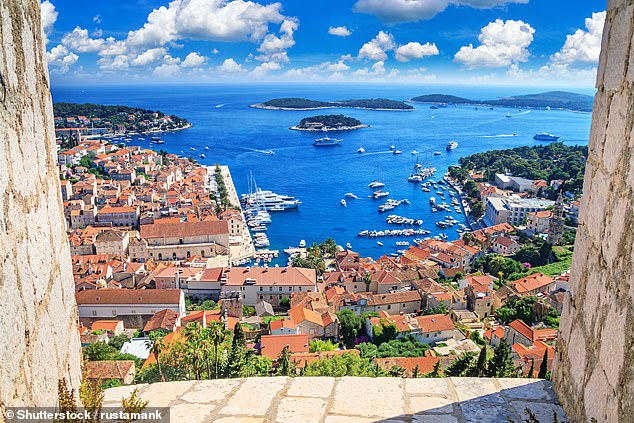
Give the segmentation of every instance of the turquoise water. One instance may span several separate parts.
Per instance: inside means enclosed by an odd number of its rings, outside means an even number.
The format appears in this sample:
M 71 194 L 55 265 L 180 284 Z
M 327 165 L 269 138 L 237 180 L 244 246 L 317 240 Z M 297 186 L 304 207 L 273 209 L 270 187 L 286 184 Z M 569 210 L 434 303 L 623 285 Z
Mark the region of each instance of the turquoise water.
M 384 247 L 378 246 L 375 238 L 358 238 L 356 234 L 362 230 L 379 230 L 400 228 L 385 222 L 387 215 L 392 213 L 425 221 L 422 228 L 431 230 L 433 236 L 444 232 L 451 240 L 459 237 L 454 228 L 442 230 L 434 224 L 449 214 L 464 223 L 464 216 L 442 211 L 431 213 L 428 196 L 437 194 L 423 192 L 419 185 L 406 181 L 417 159 L 423 166 L 435 166 L 439 171 L 433 179 L 440 179 L 449 165 L 456 164 L 460 157 L 482 151 L 539 144 L 531 138 L 537 132 L 551 132 L 560 136 L 567 145 L 587 144 L 591 115 L 582 113 L 494 108 L 452 107 L 432 111 L 427 105 L 416 105 L 412 112 L 329 109 L 324 111 L 276 111 L 252 109 L 248 105 L 279 97 L 304 97 L 321 100 L 380 97 L 404 100 L 421 94 L 444 93 L 473 98 L 490 98 L 541 91 L 511 88 L 372 86 L 315 85 L 255 86 L 53 87 L 53 101 L 119 104 L 155 109 L 187 118 L 194 126 L 190 129 L 161 136 L 167 143 L 152 148 L 163 148 L 172 153 L 191 155 L 204 164 L 229 164 L 239 194 L 248 191 L 248 174 L 253 173 L 259 187 L 297 197 L 302 203 L 298 210 L 272 214 L 273 221 L 267 233 L 273 248 L 283 249 L 304 239 L 310 244 L 333 236 L 341 246 L 350 243 L 360 254 L 375 257 L 401 249 L 395 242 L 414 238 L 383 238 Z M 342 145 L 334 147 L 313 147 L 312 142 L 323 135 L 288 130 L 302 118 L 322 113 L 342 113 L 356 118 L 371 127 L 333 136 L 344 139 Z M 374 179 L 381 179 L 394 199 L 409 198 L 411 205 L 401 205 L 391 212 L 380 214 L 376 208 L 385 201 L 366 198 L 371 192 L 367 185 Z M 340 201 L 348 191 L 358 195 L 360 200 L 348 200 L 348 208 L 341 207 Z M 445 147 L 449 140 L 456 140 L 460 147 L 447 153 Z M 402 151 L 402 155 L 393 155 L 389 149 L 391 145 Z M 149 147 L 149 138 L 145 140 L 132 143 Z M 363 155 L 356 152 L 361 146 L 367 150 Z M 411 154 L 412 149 L 420 152 L 416 157 Z M 441 156 L 434 156 L 433 151 L 442 151 Z M 204 152 L 207 159 L 197 157 Z M 276 154 L 264 154 L 269 149 Z

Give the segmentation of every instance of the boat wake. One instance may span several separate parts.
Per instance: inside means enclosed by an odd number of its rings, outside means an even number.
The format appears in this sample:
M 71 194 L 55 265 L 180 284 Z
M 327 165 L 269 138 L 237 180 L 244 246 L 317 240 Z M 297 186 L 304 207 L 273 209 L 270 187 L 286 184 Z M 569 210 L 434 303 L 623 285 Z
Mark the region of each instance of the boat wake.
M 529 110 L 525 110 L 527 111 L 523 111 L 515 114 L 512 116 L 516 116 L 525 115 L 531 113 L 531 111 Z
M 269 155 L 274 155 L 276 154 L 273 150 L 269 149 L 264 149 L 266 150 L 260 149 L 256 149 L 243 147 L 243 150 L 247 151 L 252 152 Z
M 226 104 L 219 104 L 214 107 L 218 109 L 219 108 L 220 108 L 224 107 Z
M 484 135 L 478 136 L 481 138 L 497 138 L 510 137 L 514 137 L 518 135 L 515 133 L 513 134 L 504 134 L 488 135 Z

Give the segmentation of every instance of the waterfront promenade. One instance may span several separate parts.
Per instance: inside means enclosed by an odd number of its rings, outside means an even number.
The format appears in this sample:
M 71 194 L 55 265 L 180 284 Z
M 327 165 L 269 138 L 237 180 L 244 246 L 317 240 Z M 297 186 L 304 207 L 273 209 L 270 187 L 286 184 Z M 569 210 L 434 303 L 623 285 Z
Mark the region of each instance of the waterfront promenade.
M 243 210 L 240 203 L 238 194 L 236 189 L 228 166 L 222 165 L 220 167 L 222 176 L 226 186 L 230 203 L 235 207 L 239 208 L 243 217 L 242 242 L 238 244 L 230 246 L 230 255 L 231 261 L 246 259 L 251 258 L 255 255 L 255 249 L 253 241 L 245 219 Z M 214 172 L 214 167 L 208 167 L 208 172 Z

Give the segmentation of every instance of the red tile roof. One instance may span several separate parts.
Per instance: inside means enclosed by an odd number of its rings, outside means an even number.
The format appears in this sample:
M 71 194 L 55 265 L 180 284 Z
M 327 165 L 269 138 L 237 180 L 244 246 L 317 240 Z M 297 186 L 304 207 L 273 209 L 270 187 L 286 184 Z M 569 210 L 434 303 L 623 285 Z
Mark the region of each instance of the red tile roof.
M 227 221 L 201 221 L 199 222 L 190 222 L 168 223 L 141 225 L 140 232 L 140 236 L 145 239 L 160 238 L 187 237 L 191 236 L 228 234 L 229 230 Z
M 291 335 L 263 335 L 261 338 L 261 355 L 269 358 L 273 360 L 276 360 L 284 347 L 288 345 L 291 353 L 308 353 L 309 349 L 308 334 L 293 334 Z
M 76 293 L 76 300 L 78 305 L 93 304 L 166 304 L 175 305 L 180 303 L 181 293 L 181 289 L 164 289 L 160 290 L 150 289 L 137 290 L 119 289 L 101 289 L 97 290 L 85 290 Z

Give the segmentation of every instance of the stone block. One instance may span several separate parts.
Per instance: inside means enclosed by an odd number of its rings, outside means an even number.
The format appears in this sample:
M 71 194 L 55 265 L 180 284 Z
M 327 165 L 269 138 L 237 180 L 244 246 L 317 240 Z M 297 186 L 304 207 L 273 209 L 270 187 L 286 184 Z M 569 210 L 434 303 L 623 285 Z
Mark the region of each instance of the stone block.
M 185 402 L 192 403 L 224 402 L 229 397 L 230 393 L 240 385 L 241 381 L 239 380 L 207 380 L 196 382 L 192 388 L 183 395 L 181 396 L 180 400 Z
M 291 383 L 289 388 L 286 393 L 287 396 L 310 397 L 326 398 L 330 396 L 335 382 L 335 378 L 325 377 L 301 377 L 297 378 L 294 378 Z
M 421 412 L 437 414 L 449 414 L 453 413 L 453 400 L 448 398 L 424 396 L 422 397 L 409 397 L 409 413 L 423 413 Z
M 296 398 L 286 397 L 281 400 L 279 404 L 276 417 L 276 421 L 281 422 L 320 422 L 324 415 L 326 410 L 326 402 L 324 399 L 316 398 Z
M 526 418 L 525 410 L 528 409 L 533 413 L 539 422 L 550 422 L 554 421 L 554 413 L 557 413 L 557 418 L 560 423 L 568 422 L 564 410 L 559 406 L 552 403 L 545 403 L 525 401 L 512 401 L 511 404 L 517 414 L 523 418 Z
M 439 378 L 435 379 L 431 378 L 419 378 L 415 379 L 405 379 L 405 390 L 410 395 L 437 395 L 439 396 L 450 397 L 452 394 L 445 378 Z
M 534 379 L 510 378 L 505 378 L 501 379 L 497 379 L 498 383 L 503 387 L 501 393 L 504 397 L 512 399 L 524 399 L 537 400 L 554 401 L 555 397 L 551 387 L 550 383 L 544 380 Z
M 264 417 L 267 413 L 273 400 L 282 389 L 284 389 L 289 381 L 289 377 L 259 377 L 246 379 L 235 394 L 231 397 L 228 403 L 220 410 L 220 414 L 227 415 L 241 415 L 260 416 Z
M 335 389 L 335 396 L 333 405 L 331 411 L 334 414 L 340 414 L 358 416 L 369 416 L 385 418 L 403 415 L 404 411 L 404 403 L 403 396 L 402 379 L 394 378 L 384 378 L 376 379 L 370 378 L 356 377 L 354 378 L 345 378 L 338 380 Z M 381 383 L 376 383 L 377 379 Z
M 195 381 L 181 381 L 177 382 L 156 383 L 149 384 L 147 388 L 140 392 L 140 397 L 145 400 L 151 401 L 152 406 L 159 407 L 168 406 L 174 402 L 193 386 L 198 382 Z
M 507 422 L 509 417 L 513 421 L 517 421 L 514 415 L 514 410 L 513 410 L 505 405 L 498 405 L 485 403 L 477 401 L 468 401 L 459 403 L 460 408 L 464 417 L 464 421 L 468 423 L 499 422 Z
M 412 417 L 412 423 L 459 423 L 459 420 L 455 416 L 449 415 L 427 414 L 419 414 L 421 415 L 416 415 Z
M 170 423 L 203 423 L 211 421 L 211 416 L 216 405 L 212 404 L 201 404 L 182 403 L 170 406 Z
M 453 378 L 449 378 L 455 387 L 456 393 L 459 401 L 482 402 L 492 404 L 494 403 L 501 404 L 505 402 L 493 380 L 484 378 Z

